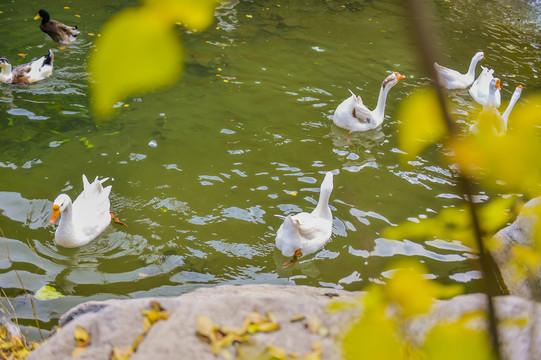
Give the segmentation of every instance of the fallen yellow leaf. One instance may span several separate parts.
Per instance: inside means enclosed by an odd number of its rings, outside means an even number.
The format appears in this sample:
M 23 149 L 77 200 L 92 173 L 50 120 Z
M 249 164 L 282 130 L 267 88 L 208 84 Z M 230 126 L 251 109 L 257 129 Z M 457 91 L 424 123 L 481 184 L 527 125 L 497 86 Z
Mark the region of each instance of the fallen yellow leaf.
M 87 331 L 83 328 L 79 326 L 77 326 L 75 330 L 74 334 L 77 344 L 78 345 L 76 346 L 83 347 L 89 344 L 91 339 Z

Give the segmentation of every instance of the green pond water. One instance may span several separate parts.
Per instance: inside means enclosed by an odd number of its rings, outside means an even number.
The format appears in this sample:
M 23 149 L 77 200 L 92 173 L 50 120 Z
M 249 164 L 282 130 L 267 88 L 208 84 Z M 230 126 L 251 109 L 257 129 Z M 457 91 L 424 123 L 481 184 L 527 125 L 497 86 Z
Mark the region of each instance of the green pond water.
M 99 122 L 89 109 L 86 61 L 94 40 L 104 22 L 123 7 L 135 5 L 134 1 L 72 1 L 40 3 L 20 0 L 0 2 L 0 53 L 17 65 L 43 55 L 51 47 L 55 54 L 53 77 L 32 86 L 0 85 L 0 226 L 5 237 L 0 256 L 0 286 L 8 296 L 22 324 L 32 325 L 32 310 L 13 269 L 17 270 L 29 292 L 49 284 L 67 296 L 52 300 L 35 302 L 42 328 L 50 329 L 65 310 L 87 300 L 179 295 L 202 286 L 257 283 L 298 284 L 359 290 L 371 283 L 385 281 L 387 266 L 396 259 L 411 258 L 424 262 L 435 280 L 463 284 L 466 292 L 478 292 L 482 282 L 471 250 L 459 244 L 431 238 L 421 241 L 384 239 L 381 234 L 388 226 L 429 216 L 460 201 L 455 177 L 440 159 L 440 148 L 431 149 L 405 168 L 400 168 L 396 110 L 400 101 L 428 82 L 420 70 L 414 41 L 408 31 L 409 21 L 400 1 L 226 1 L 216 11 L 215 22 L 207 31 L 196 33 L 178 30 L 186 48 L 186 65 L 183 80 L 166 89 L 126 100 L 111 119 Z M 502 81 L 502 101 L 505 105 L 518 83 L 525 89 L 517 107 L 524 106 L 528 95 L 540 90 L 539 72 L 541 59 L 540 12 L 533 4 L 517 1 L 435 1 L 433 20 L 439 31 L 440 64 L 465 71 L 474 52 L 484 50 L 487 59 L 482 64 L 493 68 Z M 53 199 L 63 191 L 74 199 L 82 189 L 81 175 L 110 177 L 112 209 L 129 227 L 112 225 L 92 243 L 76 249 L 66 249 L 54 244 L 54 228 L 48 224 Z M 273 240 L 282 220 L 275 216 L 313 210 L 324 174 L 331 169 L 335 175 L 330 204 L 335 219 L 332 238 L 323 249 L 282 270 L 285 259 L 275 247 Z M 375 106 L 381 82 L 392 70 L 407 76 L 389 92 L 384 124 L 377 130 L 352 135 L 348 143 L 346 131 L 332 124 L 333 109 L 354 90 L 371 109 Z M 42 32 L 33 17 L 40 7 L 47 7 L 53 18 L 81 28 L 80 39 L 62 51 Z M 469 95 L 450 94 L 460 126 L 466 132 L 476 107 Z M 133 61 L 152 68 L 142 52 Z M 492 195 L 480 191 L 476 198 L 486 202 Z M 14 266 L 5 257 L 6 245 Z

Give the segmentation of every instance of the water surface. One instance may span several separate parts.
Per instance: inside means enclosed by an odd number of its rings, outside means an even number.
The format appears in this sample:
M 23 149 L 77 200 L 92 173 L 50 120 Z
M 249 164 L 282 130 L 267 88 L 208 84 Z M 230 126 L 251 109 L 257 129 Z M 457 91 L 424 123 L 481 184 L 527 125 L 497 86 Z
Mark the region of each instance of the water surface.
M 13 269 L 17 269 L 28 291 L 49 284 L 67 296 L 37 304 L 38 316 L 45 330 L 51 328 L 60 314 L 79 302 L 96 299 L 178 295 L 201 286 L 256 283 L 299 284 L 359 290 L 370 283 L 384 281 L 388 263 L 406 257 L 424 262 L 435 279 L 445 283 L 462 283 L 468 293 L 479 291 L 479 276 L 471 250 L 459 244 L 430 238 L 422 241 L 384 239 L 381 234 L 386 227 L 432 215 L 445 207 L 457 205 L 459 197 L 454 176 L 440 158 L 439 147 L 428 150 L 407 168 L 400 168 L 396 131 L 396 109 L 401 100 L 428 82 L 419 69 L 414 43 L 408 32 L 408 19 L 400 1 L 342 1 L 226 2 L 217 10 L 215 24 L 205 32 L 193 33 L 178 29 L 186 48 L 187 63 L 183 79 L 173 87 L 118 103 L 119 113 L 107 121 L 100 121 L 89 111 L 86 60 L 101 25 L 116 11 L 135 2 L 67 2 L 49 8 L 52 17 L 83 29 L 79 40 L 62 51 L 39 30 L 34 2 L 17 0 L 0 6 L 0 38 L 9 40 L 1 50 L 15 65 L 41 56 L 51 47 L 56 54 L 53 77 L 32 86 L 0 86 L 0 223 L 13 264 L 0 256 L 0 285 L 12 302 L 22 323 L 31 324 L 32 312 Z M 483 50 L 487 56 L 484 65 L 493 67 L 502 81 L 502 101 L 506 103 L 517 84 L 524 85 L 524 96 L 539 89 L 540 60 L 539 11 L 529 3 L 459 2 L 436 1 L 433 22 L 439 28 L 440 63 L 464 71 L 475 51 Z M 54 228 L 48 225 L 53 199 L 62 191 L 75 198 L 82 188 L 81 174 L 110 178 L 112 209 L 129 227 L 110 226 L 98 239 L 78 249 L 65 249 L 54 244 Z M 312 210 L 316 205 L 321 180 L 330 169 L 335 175 L 330 204 L 334 218 L 333 238 L 320 252 L 303 258 L 286 270 L 281 266 L 286 260 L 272 243 L 281 221 L 277 216 Z M 389 94 L 385 121 L 380 129 L 350 136 L 331 122 L 334 108 L 354 90 L 370 108 L 374 108 L 382 79 L 395 70 L 406 76 Z M 465 130 L 476 107 L 468 96 L 452 94 L 453 111 Z M 484 202 L 491 196 L 481 191 L 478 198 Z M 141 67 L 150 66 L 141 55 Z

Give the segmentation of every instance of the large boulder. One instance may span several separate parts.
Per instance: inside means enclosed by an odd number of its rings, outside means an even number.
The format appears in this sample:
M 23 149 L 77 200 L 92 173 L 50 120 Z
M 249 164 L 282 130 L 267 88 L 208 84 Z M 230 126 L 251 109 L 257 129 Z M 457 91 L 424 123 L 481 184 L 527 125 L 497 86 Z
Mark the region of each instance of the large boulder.
M 322 359 L 341 359 L 340 334 L 351 322 L 360 316 L 361 306 L 343 306 L 341 311 L 328 311 L 328 306 L 332 301 L 349 302 L 359 305 L 358 298 L 362 294 L 332 289 L 297 286 L 255 285 L 224 285 L 210 288 L 201 288 L 178 297 L 150 298 L 123 300 L 93 301 L 81 304 L 72 309 L 61 318 L 59 331 L 28 356 L 29 360 L 47 360 L 71 358 L 76 345 L 74 334 L 78 326 L 86 329 L 90 337 L 90 342 L 76 359 L 110 360 L 114 348 L 121 349 L 133 344 L 144 331 L 142 311 L 151 309 L 154 301 L 171 312 L 167 319 L 156 322 L 145 335 L 131 359 L 196 359 L 200 360 L 224 358 L 224 354 L 214 355 L 210 346 L 197 335 L 197 320 L 199 315 L 207 315 L 217 326 L 240 327 L 250 313 L 257 312 L 265 316 L 269 312 L 273 313 L 279 325 L 280 330 L 251 334 L 250 338 L 265 346 L 270 344 L 301 356 L 308 353 L 316 342 L 321 342 Z M 500 337 L 504 359 L 520 360 L 541 359 L 541 305 L 519 297 L 503 296 L 494 299 L 500 322 Z M 422 345 L 426 334 L 436 324 L 457 320 L 463 315 L 486 311 L 486 297 L 482 294 L 469 294 L 438 302 L 428 314 L 415 318 L 404 326 L 407 336 L 414 347 Z M 306 326 L 310 319 L 318 319 L 325 331 L 313 332 Z M 486 317 L 479 317 L 471 325 L 477 328 L 486 329 Z M 238 345 L 231 345 L 226 349 L 233 359 Z M 290 321 L 301 316 L 305 316 L 302 321 Z

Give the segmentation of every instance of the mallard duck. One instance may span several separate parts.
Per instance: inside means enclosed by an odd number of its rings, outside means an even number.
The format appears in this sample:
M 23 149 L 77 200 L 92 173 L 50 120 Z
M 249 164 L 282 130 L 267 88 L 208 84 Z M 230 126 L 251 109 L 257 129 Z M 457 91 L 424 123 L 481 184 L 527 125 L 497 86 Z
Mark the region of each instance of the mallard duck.
M 10 61 L 5 56 L 0 56 L 0 82 L 8 84 L 27 84 L 36 82 L 44 79 L 52 75 L 54 55 L 51 49 L 48 53 L 40 58 L 31 62 L 12 68 Z
M 91 185 L 84 174 L 83 177 L 83 190 L 73 203 L 67 194 L 61 194 L 54 200 L 52 217 L 49 222 L 52 226 L 61 214 L 60 222 L 55 232 L 55 239 L 56 243 L 64 247 L 71 248 L 78 247 L 86 244 L 97 237 L 107 228 L 113 216 L 110 212 L 110 205 L 109 196 L 112 186 L 110 185 L 104 188 L 101 184 L 109 178 L 98 180 L 97 176 Z
M 68 44 L 76 40 L 79 33 L 77 26 L 73 27 L 68 26 L 56 20 L 50 19 L 50 15 L 48 11 L 44 9 L 40 9 L 38 13 L 34 18 L 36 20 L 42 18 L 40 25 L 40 29 L 45 33 L 49 35 L 54 41 L 59 42 L 63 44 Z
M 298 256 L 311 254 L 323 247 L 330 238 L 332 233 L 332 213 L 328 205 L 330 195 L 333 189 L 333 173 L 329 171 L 326 174 L 321 184 L 319 199 L 316 208 L 310 213 L 304 212 L 291 216 L 283 217 L 284 221 L 278 229 L 275 240 L 277 248 L 287 257 L 293 257 L 293 259 L 285 263 L 284 267 L 288 266 L 296 260 Z
M 336 125 L 351 132 L 364 131 L 376 128 L 382 124 L 384 116 L 386 100 L 389 90 L 401 80 L 405 77 L 394 71 L 394 73 L 386 77 L 382 83 L 376 107 L 372 112 L 364 105 L 360 96 L 356 96 L 351 90 L 349 90 L 352 95 L 341 103 L 334 112 L 333 121 Z
M 462 74 L 455 70 L 450 69 L 442 66 L 436 63 L 434 65 L 436 71 L 441 85 L 447 89 L 464 89 L 471 85 L 474 82 L 477 63 L 483 59 L 484 59 L 484 54 L 482 51 L 476 53 L 471 60 L 469 68 L 467 73 Z

